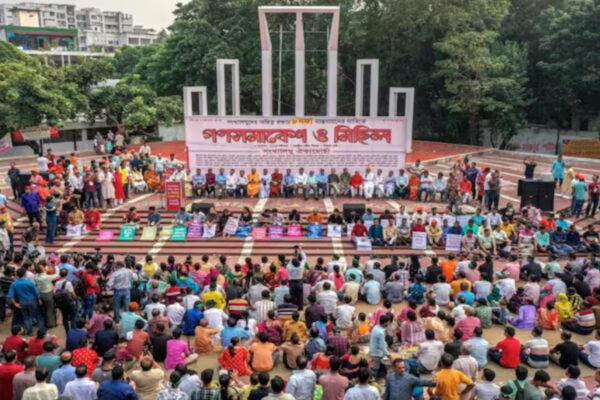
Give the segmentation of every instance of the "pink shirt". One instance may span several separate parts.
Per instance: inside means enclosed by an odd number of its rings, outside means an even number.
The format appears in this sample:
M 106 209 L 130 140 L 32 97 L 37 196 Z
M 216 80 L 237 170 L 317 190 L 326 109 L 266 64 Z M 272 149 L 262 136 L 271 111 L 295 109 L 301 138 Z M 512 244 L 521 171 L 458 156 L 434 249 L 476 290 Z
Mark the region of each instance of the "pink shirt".
M 338 373 L 331 373 L 323 375 L 319 378 L 319 382 L 323 388 L 323 400 L 342 400 L 344 397 L 345 391 L 349 384 L 348 378 L 343 376 Z
M 517 262 L 510 262 L 505 264 L 505 270 L 510 274 L 510 278 L 515 279 L 515 281 L 517 281 L 521 278 L 519 277 L 520 273 L 520 264 Z
M 186 364 L 186 358 L 189 353 L 189 349 L 188 345 L 184 341 L 177 339 L 172 339 L 167 342 L 167 353 L 165 361 L 165 368 L 168 370 L 172 370 L 179 364 Z
M 466 279 L 473 283 L 480 280 L 481 279 L 481 275 L 479 271 L 475 268 L 467 268 L 465 271 L 465 275 Z
M 89 322 L 90 326 L 88 330 L 88 334 L 92 339 L 95 338 L 96 333 L 101 330 L 104 329 L 104 322 L 111 317 L 106 314 L 100 313 L 94 313 L 92 317 Z
M 456 323 L 454 328 L 459 330 L 463 333 L 462 340 L 466 341 L 470 339 L 474 336 L 473 333 L 474 329 L 481 326 L 481 322 L 478 317 L 472 316 L 468 316 Z

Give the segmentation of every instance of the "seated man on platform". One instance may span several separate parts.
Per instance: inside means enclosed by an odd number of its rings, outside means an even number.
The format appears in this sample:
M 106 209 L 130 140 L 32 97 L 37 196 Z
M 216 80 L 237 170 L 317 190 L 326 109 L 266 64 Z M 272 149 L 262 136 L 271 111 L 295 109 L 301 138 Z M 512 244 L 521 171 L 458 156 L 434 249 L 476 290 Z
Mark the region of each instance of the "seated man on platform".
M 197 169 L 195 174 L 192 178 L 192 186 L 194 197 L 203 197 L 205 189 L 206 183 L 206 179 L 204 175 L 202 174 L 201 169 Z
M 363 178 L 360 174 L 359 171 L 355 171 L 355 174 L 351 177 L 350 182 L 350 189 L 351 197 L 363 196 Z
M 328 218 L 327 223 L 333 225 L 341 225 L 344 223 L 344 219 L 342 215 L 339 210 L 339 209 L 335 208 L 333 212 Z
M 308 175 L 305 173 L 304 168 L 300 168 L 298 173 L 295 177 L 296 187 L 295 193 L 296 195 L 305 194 L 307 184 L 308 180 Z
M 368 230 L 365 226 L 363 221 L 362 220 L 358 220 L 354 226 L 351 233 L 351 239 L 353 240 L 358 237 L 368 237 Z
M 227 175 L 226 186 L 225 186 L 227 194 L 230 197 L 236 197 L 237 195 L 237 178 L 235 174 L 235 170 L 234 169 L 230 169 L 229 175 Z
M 283 189 L 284 197 L 287 198 L 293 197 L 295 195 L 296 187 L 296 178 L 295 176 L 291 174 L 291 169 L 287 169 L 286 174 L 283 178 Z
M 211 168 L 209 168 L 208 171 L 205 176 L 205 191 L 206 197 L 210 197 L 211 193 L 213 197 L 215 197 L 216 177 Z
M 283 176 L 279 171 L 279 169 L 275 168 L 275 169 L 271 176 L 270 191 L 270 195 L 274 197 L 280 197 L 282 192 L 282 186 Z
M 407 175 L 405 174 L 405 170 L 400 168 L 399 173 L 399 174 L 396 178 L 396 194 L 399 198 L 404 199 L 408 198 L 409 192 L 409 179 Z
M 335 168 L 332 168 L 330 173 L 328 177 L 328 195 L 334 198 L 339 194 L 340 190 L 340 178 L 337 174 Z
M 385 244 L 385 246 L 394 246 L 398 244 L 399 238 L 399 231 L 395 224 L 395 220 L 389 220 L 388 225 L 384 228 L 383 233 L 383 237 Z
M 304 198 L 306 201 L 311 194 L 311 192 L 314 196 L 314 200 L 318 200 L 318 192 L 317 177 L 314 175 L 314 171 L 310 171 L 304 191 Z
M 398 240 L 399 244 L 404 245 L 409 245 L 411 242 L 411 227 L 408 223 L 408 219 L 406 218 L 402 218 L 400 226 L 398 226 L 398 233 L 399 235 Z
M 317 197 L 320 197 L 325 198 L 328 194 L 328 177 L 324 169 L 320 169 L 319 173 L 316 178 L 317 186 Z
M 433 186 L 432 201 L 435 201 L 437 195 L 439 195 L 440 201 L 443 202 L 447 199 L 446 198 L 447 180 L 444 176 L 443 172 L 439 172 L 437 176 L 433 181 Z
M 319 224 L 319 225 L 323 224 L 323 218 L 321 214 L 319 213 L 317 208 L 314 208 L 312 213 L 307 217 L 307 220 L 309 224 Z
M 351 176 L 347 169 L 345 167 L 340 175 L 340 180 L 339 195 L 343 197 L 344 196 L 348 196 L 349 194 L 350 188 L 350 184 Z
M 215 182 L 215 196 L 221 199 L 223 198 L 226 192 L 227 183 L 228 177 L 226 173 L 225 175 L 224 168 L 220 168 L 218 174 L 216 175 Z
M 236 182 L 236 197 L 240 198 L 244 198 L 247 197 L 248 182 L 248 178 L 245 176 L 245 172 L 244 170 L 240 170 L 240 172 Z
M 382 246 L 385 244 L 384 239 L 383 232 L 383 228 L 380 223 L 380 219 L 375 219 L 369 229 L 369 238 L 371 239 L 372 245 L 377 246 Z

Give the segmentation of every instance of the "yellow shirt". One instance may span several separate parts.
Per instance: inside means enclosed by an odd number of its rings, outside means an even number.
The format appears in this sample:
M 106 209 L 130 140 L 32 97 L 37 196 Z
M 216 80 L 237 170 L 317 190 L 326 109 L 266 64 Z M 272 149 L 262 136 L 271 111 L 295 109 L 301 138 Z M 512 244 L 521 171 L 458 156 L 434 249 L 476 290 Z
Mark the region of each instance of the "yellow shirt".
M 473 382 L 470 378 L 460 371 L 452 369 L 441 369 L 436 376 L 437 381 L 436 386 L 436 393 L 440 398 L 442 400 L 459 400 L 460 396 L 459 393 L 459 384 L 471 385 Z
M 220 310 L 225 308 L 225 299 L 222 293 L 218 291 L 210 291 L 206 293 L 202 296 L 202 300 L 205 305 L 209 302 L 207 301 L 213 300 L 216 304 L 216 308 L 217 306 Z
M 13 230 L 13 223 L 11 215 L 7 212 L 3 212 L 5 213 L 0 213 L 0 222 L 5 222 L 5 227 L 8 232 L 12 232 Z
M 513 225 L 509 223 L 510 224 L 501 224 L 500 227 L 501 230 L 506 233 L 506 234 L 510 239 L 514 234 L 514 227 Z

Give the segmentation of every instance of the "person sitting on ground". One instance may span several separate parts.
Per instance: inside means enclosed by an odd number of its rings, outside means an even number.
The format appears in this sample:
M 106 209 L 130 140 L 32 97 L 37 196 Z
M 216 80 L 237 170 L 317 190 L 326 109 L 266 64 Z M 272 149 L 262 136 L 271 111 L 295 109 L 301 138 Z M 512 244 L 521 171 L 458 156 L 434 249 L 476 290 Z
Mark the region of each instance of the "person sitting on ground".
M 521 342 L 515 337 L 515 329 L 511 327 L 506 327 L 504 331 L 505 339 L 498 342 L 495 346 L 491 348 L 488 354 L 489 358 L 505 368 L 510 368 L 512 369 L 518 366 L 520 362 Z

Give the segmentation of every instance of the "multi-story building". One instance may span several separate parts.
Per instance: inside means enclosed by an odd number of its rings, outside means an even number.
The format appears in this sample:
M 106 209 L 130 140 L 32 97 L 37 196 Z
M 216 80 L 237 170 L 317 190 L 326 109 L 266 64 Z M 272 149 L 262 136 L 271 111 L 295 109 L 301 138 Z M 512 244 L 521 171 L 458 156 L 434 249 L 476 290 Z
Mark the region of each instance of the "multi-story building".
M 154 43 L 158 37 L 156 31 L 138 26 L 134 26 L 132 15 L 121 12 L 105 11 L 95 8 L 84 8 L 78 9 L 73 5 L 24 2 L 17 4 L 0 4 L 0 40 L 7 40 L 26 50 L 42 50 L 51 51 L 76 50 L 86 52 L 114 52 L 117 48 L 125 45 L 136 46 Z

